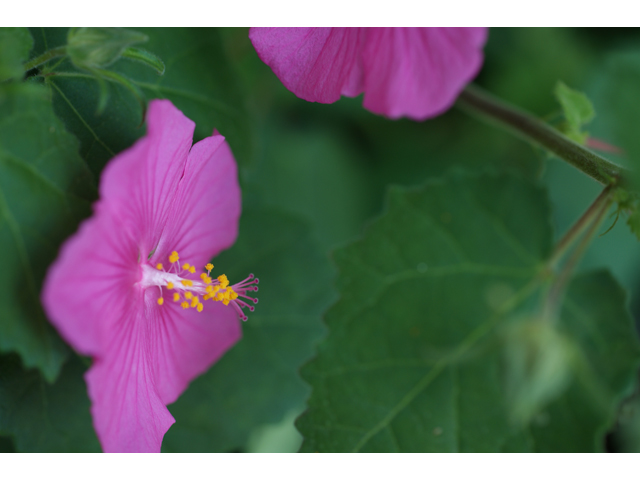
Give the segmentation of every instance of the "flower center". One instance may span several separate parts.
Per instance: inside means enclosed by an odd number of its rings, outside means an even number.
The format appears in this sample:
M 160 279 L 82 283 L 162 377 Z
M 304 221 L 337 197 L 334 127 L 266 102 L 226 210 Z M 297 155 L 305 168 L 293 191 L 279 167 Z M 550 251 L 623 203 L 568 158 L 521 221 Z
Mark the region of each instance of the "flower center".
M 247 317 L 242 310 L 245 307 L 254 312 L 254 306 L 247 302 L 258 303 L 258 299 L 245 295 L 251 291 L 258 291 L 259 280 L 252 274 L 241 282 L 230 286 L 227 277 L 223 274 L 214 279 L 210 276 L 213 265 L 209 263 L 204 268 L 206 272 L 200 273 L 199 280 L 188 278 L 196 273 L 196 267 L 187 263 L 180 264 L 178 252 L 173 251 L 169 257 L 170 267 L 166 271 L 162 263 L 158 263 L 155 268 L 148 264 L 142 264 L 142 278 L 139 283 L 143 288 L 156 287 L 160 288 L 160 296 L 157 301 L 158 305 L 163 305 L 165 290 L 173 292 L 171 296 L 173 302 L 179 302 L 183 309 L 194 308 L 199 312 L 203 312 L 204 306 L 203 301 L 209 300 L 221 302 L 225 305 L 231 305 L 239 315 L 241 319 L 246 321 Z

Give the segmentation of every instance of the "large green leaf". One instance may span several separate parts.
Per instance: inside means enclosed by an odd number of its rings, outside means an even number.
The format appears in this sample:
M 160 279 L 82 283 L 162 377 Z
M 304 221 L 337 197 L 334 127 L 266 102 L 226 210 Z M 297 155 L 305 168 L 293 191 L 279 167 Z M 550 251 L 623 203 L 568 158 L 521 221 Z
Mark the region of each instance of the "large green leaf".
M 4 262 L 0 271 L 0 303 L 2 310 L 0 317 L 0 351 L 14 351 L 20 354 L 27 368 L 36 367 L 41 369 L 47 379 L 53 381 L 69 351 L 45 317 L 39 302 L 40 288 L 47 268 L 57 255 L 59 244 L 77 228 L 79 220 L 90 213 L 89 201 L 96 197 L 92 176 L 79 156 L 77 140 L 65 131 L 64 125 L 54 114 L 45 88 L 31 84 L 0 85 L 0 248 Z
M 83 374 L 86 368 L 78 357 L 74 356 L 64 367 L 57 382 L 53 385 L 47 384 L 41 374 L 34 370 L 25 371 L 21 367 L 21 362 L 15 354 L 0 356 L 0 434 L 12 436 L 17 450 L 24 452 L 100 452 L 100 447 L 92 425 L 89 409 L 90 402 L 87 396 Z
M 326 316 L 330 336 L 319 346 L 317 357 L 303 369 L 303 376 L 313 388 L 307 411 L 296 424 L 305 438 L 302 451 L 588 451 L 602 449 L 604 430 L 610 426 L 620 396 L 631 388 L 640 351 L 621 288 L 605 272 L 584 276 L 572 283 L 557 326 L 548 325 L 576 349 L 569 382 L 552 385 L 551 395 L 545 394 L 529 427 L 511 420 L 514 407 L 508 395 L 512 359 L 505 356 L 505 341 L 514 340 L 506 332 L 539 312 L 540 273 L 551 247 L 550 213 L 545 191 L 524 180 L 506 176 L 456 176 L 430 182 L 418 190 L 392 189 L 387 212 L 370 227 L 362 240 L 334 252 L 339 271 L 338 287 L 342 297 Z
M 248 121 L 233 69 L 227 60 L 218 33 L 213 29 L 157 28 L 141 28 L 136 30 L 148 35 L 149 41 L 140 46 L 161 58 L 166 66 L 165 74 L 161 76 L 144 64 L 126 59 L 118 60 L 108 68 L 127 77 L 148 98 L 168 98 L 186 115 L 196 123 L 195 141 L 211 135 L 215 127 L 227 138 L 237 159 L 242 163 L 248 161 L 252 153 L 251 139 Z M 98 114 L 100 91 L 99 83 L 87 73 L 75 69 L 70 61 L 66 60 L 54 67 L 52 74 L 46 77 L 46 83 L 51 86 L 55 110 L 69 130 L 77 136 L 81 143 L 81 154 L 96 175 L 111 157 L 129 146 L 145 132 L 140 126 L 142 112 L 137 99 L 129 90 L 116 83 L 108 83 L 109 98 L 105 110 Z M 46 50 L 66 43 L 66 29 L 34 29 L 35 46 L 33 56 Z M 62 72 L 70 72 L 81 76 L 67 77 L 56 74 Z
M 311 356 L 314 344 L 323 333 L 320 316 L 334 297 L 332 286 L 333 273 L 328 261 L 310 239 L 308 228 L 295 218 L 270 210 L 245 210 L 242 217 L 239 236 L 235 246 L 215 259 L 216 270 L 224 271 L 230 279 L 240 279 L 252 272 L 260 278 L 259 303 L 243 327 L 243 338 L 207 373 L 195 380 L 177 402 L 169 407 L 176 421 L 163 440 L 163 451 L 221 451 L 246 450 L 250 433 L 258 425 L 279 422 L 288 412 L 301 410 L 309 390 L 298 376 L 299 366 Z

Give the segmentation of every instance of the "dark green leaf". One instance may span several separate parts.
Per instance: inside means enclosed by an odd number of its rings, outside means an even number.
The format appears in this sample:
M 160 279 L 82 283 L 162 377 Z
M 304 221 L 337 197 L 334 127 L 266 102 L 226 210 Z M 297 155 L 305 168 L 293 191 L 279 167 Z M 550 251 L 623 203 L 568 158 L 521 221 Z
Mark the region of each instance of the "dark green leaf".
M 83 375 L 86 368 L 78 357 L 74 356 L 64 367 L 57 382 L 53 385 L 48 385 L 38 371 L 32 370 L 24 371 L 17 356 L 13 355 L 0 355 L 0 433 L 12 435 L 16 450 L 24 452 L 99 452 L 100 448 L 93 429 L 89 410 L 90 402 L 87 396 Z
M 309 389 L 298 376 L 298 367 L 311 356 L 314 344 L 323 333 L 320 316 L 334 296 L 331 286 L 333 274 L 328 262 L 310 239 L 308 229 L 293 217 L 266 210 L 244 210 L 238 240 L 232 248 L 215 259 L 216 270 L 226 273 L 230 279 L 240 279 L 253 272 L 260 278 L 259 304 L 243 326 L 243 338 L 207 373 L 195 380 L 177 402 L 169 407 L 176 421 L 164 438 L 163 451 L 227 451 L 246 450 L 250 432 L 258 425 L 278 422 L 289 412 L 301 410 Z
M 69 351 L 45 317 L 39 302 L 40 289 L 46 270 L 58 253 L 58 247 L 77 227 L 78 221 L 90 213 L 89 203 L 96 195 L 91 175 L 79 156 L 77 140 L 66 132 L 62 123 L 54 114 L 44 88 L 30 83 L 0 86 L 0 249 L 3 253 L 3 265 L 0 271 L 0 304 L 3 310 L 0 320 L 0 351 L 18 351 L 28 369 L 34 367 L 41 369 L 47 379 L 53 381 Z
M 307 411 L 296 424 L 305 438 L 302 451 L 516 451 L 541 450 L 588 451 L 602 449 L 604 432 L 610 425 L 620 396 L 631 387 L 640 351 L 620 287 L 609 276 L 601 273 L 580 278 L 573 283 L 556 329 L 579 348 L 581 361 L 572 363 L 571 381 L 542 396 L 536 407 L 548 406 L 535 416 L 531 427 L 523 428 L 509 419 L 513 408 L 505 387 L 504 329 L 538 312 L 542 277 L 538 276 L 550 251 L 552 236 L 546 192 L 526 181 L 507 176 L 451 176 L 415 190 L 392 189 L 387 212 L 369 228 L 363 240 L 334 252 L 339 269 L 338 287 L 342 297 L 325 318 L 331 333 L 319 347 L 318 356 L 303 369 L 303 376 L 313 388 Z
M 26 28 L 14 27 L 2 27 L 0 30 L 0 82 L 12 78 L 18 78 L 24 75 L 23 63 L 27 60 L 29 52 L 33 46 L 33 40 L 29 32 Z

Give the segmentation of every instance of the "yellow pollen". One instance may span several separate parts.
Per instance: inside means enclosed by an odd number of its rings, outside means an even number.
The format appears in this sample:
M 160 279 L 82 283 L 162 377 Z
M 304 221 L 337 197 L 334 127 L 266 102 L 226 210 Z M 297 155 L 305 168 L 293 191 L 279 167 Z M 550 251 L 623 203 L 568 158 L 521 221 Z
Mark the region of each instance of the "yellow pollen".
M 209 263 L 205 265 L 205 269 L 210 273 L 210 271 L 214 268 L 213 264 Z
M 168 282 L 166 286 L 168 290 L 169 289 L 170 290 L 174 288 L 174 286 L 172 282 Z
M 201 304 L 196 305 L 198 306 L 196 307 L 198 312 L 202 312 L 203 310 L 203 306 L 204 308 L 203 304 L 199 303 Z
M 190 273 L 194 274 L 195 272 L 196 271 L 194 266 L 190 266 L 189 271 Z
M 211 298 L 211 295 L 209 294 L 205 294 L 203 297 L 204 300 L 207 300 Z
M 229 284 L 229 282 L 226 275 L 224 274 L 217 277 L 217 278 L 220 283 L 220 285 L 222 288 L 226 288 Z
M 187 300 L 188 298 L 188 300 L 192 298 L 193 296 L 194 295 L 190 292 L 186 292 L 184 295 Z
M 190 264 L 188 263 L 186 263 L 182 266 L 183 270 L 189 270 L 190 268 Z
M 183 279 L 185 280 L 181 280 L 182 285 L 187 286 L 193 286 L 193 282 L 191 280 Z
M 159 297 L 157 301 L 158 305 L 163 305 L 164 301 L 163 297 Z
M 191 307 L 195 307 L 199 304 L 199 300 L 197 296 L 194 296 L 191 302 Z
M 176 293 L 173 294 L 173 301 L 175 302 L 179 301 L 180 297 L 180 294 L 176 292 Z
M 223 303 L 225 306 L 229 305 L 230 301 L 229 299 L 225 298 L 223 301 Z
M 170 256 L 169 259 L 170 263 L 175 263 L 179 260 L 179 256 L 177 252 L 178 251 L 173 251 Z
M 200 276 L 200 278 L 204 281 L 206 281 L 206 278 L 209 278 L 207 274 L 206 273 L 202 273 Z
M 215 293 L 214 290 L 214 286 L 210 285 L 206 287 L 206 292 L 209 293 Z
M 189 303 L 185 301 L 181 303 L 181 307 L 184 309 L 190 308 L 189 307 Z
M 162 263 L 158 263 L 156 266 L 156 267 L 158 270 L 162 270 L 163 269 L 163 265 Z

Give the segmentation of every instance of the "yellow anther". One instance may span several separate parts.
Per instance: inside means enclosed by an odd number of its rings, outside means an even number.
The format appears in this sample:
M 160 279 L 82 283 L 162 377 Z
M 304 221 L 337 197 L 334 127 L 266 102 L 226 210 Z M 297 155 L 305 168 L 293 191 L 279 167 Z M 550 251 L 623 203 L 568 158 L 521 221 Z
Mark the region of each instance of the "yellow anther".
M 196 308 L 198 312 L 202 312 L 204 307 L 202 303 L 199 303 Z
M 156 266 L 156 267 L 158 270 L 162 270 L 163 269 L 163 265 L 162 263 L 158 263 Z
M 213 268 L 214 268 L 213 264 L 209 263 L 205 265 L 205 269 L 210 273 Z
M 157 301 L 158 305 L 163 305 L 164 301 L 163 297 L 159 297 Z
M 193 282 L 191 280 L 185 279 L 183 280 L 181 280 L 182 285 L 187 286 L 193 286 Z
M 203 300 L 205 300 L 205 301 L 210 299 L 211 297 L 211 295 L 210 294 L 206 294 L 203 296 Z
M 184 309 L 190 308 L 189 307 L 189 303 L 185 301 L 181 303 L 181 307 Z
M 226 288 L 229 284 L 229 282 L 226 275 L 224 274 L 221 275 L 217 277 L 217 278 L 220 283 L 220 285 L 222 288 Z
M 178 251 L 173 251 L 169 257 L 170 264 L 171 263 L 175 263 L 179 260 L 179 256 L 177 252 Z
M 199 300 L 197 296 L 194 296 L 191 302 L 191 307 L 195 307 L 199 304 Z
M 180 297 L 180 294 L 176 292 L 176 293 L 173 294 L 173 301 L 175 302 L 179 301 Z
M 214 290 L 214 286 L 210 285 L 206 287 L 206 292 L 209 293 L 215 293 Z
M 170 290 L 174 288 L 174 284 L 172 282 L 168 282 L 166 286 L 168 290 Z
M 194 266 L 190 266 L 189 271 L 190 273 L 194 274 L 196 270 Z
M 189 270 L 190 268 L 190 264 L 186 263 L 182 266 L 183 270 Z
M 206 276 L 203 280 L 205 284 L 210 284 L 212 281 L 212 279 L 208 276 Z
M 223 301 L 223 303 L 225 306 L 229 304 L 230 302 L 230 300 L 226 298 Z
M 206 273 L 202 273 L 200 276 L 200 277 L 203 281 L 207 281 L 204 279 L 209 278 L 207 274 Z
M 192 298 L 193 296 L 194 295 L 190 292 L 186 292 L 184 295 L 187 300 L 188 298 L 188 300 Z

